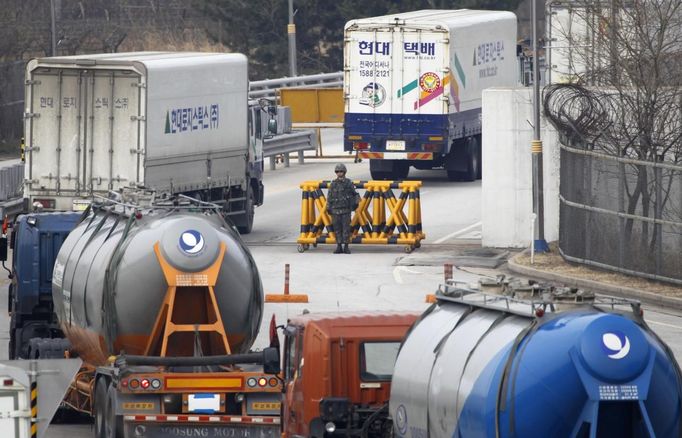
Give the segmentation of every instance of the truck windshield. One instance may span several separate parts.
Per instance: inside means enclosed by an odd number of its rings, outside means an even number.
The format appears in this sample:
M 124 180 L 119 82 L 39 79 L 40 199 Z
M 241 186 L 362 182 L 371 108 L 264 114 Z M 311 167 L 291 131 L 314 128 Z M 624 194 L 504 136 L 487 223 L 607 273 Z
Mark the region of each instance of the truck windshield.
M 390 381 L 392 376 L 397 356 L 400 346 L 400 342 L 394 341 L 387 341 L 383 342 L 366 342 L 361 345 L 360 358 L 360 377 L 362 381 Z

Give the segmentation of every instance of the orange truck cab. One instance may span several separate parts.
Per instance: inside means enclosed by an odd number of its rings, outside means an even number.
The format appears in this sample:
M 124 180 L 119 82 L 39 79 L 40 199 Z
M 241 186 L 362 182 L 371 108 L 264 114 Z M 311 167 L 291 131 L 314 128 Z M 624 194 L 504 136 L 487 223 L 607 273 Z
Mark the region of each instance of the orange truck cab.
M 309 314 L 296 317 L 290 320 L 284 330 L 285 339 L 283 357 L 283 370 L 285 385 L 284 404 L 282 408 L 282 423 L 283 437 L 310 437 L 359 436 L 376 437 L 389 435 L 392 425 L 388 418 L 388 405 L 393 368 L 402 340 L 421 313 L 375 312 L 357 312 L 342 314 Z

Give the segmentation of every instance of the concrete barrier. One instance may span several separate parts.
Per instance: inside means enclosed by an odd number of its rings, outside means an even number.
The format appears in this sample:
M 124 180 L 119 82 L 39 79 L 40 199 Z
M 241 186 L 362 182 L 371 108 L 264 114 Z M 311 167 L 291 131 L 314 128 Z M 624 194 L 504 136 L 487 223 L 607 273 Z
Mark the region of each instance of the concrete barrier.
M 483 91 L 482 107 L 482 245 L 492 247 L 529 247 L 532 239 L 532 169 L 531 142 L 533 135 L 532 88 L 494 88 Z M 559 152 L 558 135 L 552 126 L 542 118 L 541 134 L 543 143 L 545 226 L 545 241 L 558 240 L 559 218 Z

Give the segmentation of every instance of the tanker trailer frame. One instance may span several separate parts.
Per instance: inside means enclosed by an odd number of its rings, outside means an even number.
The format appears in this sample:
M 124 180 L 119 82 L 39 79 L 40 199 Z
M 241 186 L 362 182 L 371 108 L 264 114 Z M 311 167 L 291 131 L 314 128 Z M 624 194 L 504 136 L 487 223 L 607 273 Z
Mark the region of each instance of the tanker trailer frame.
M 118 235 L 114 227 L 108 230 L 105 221 L 128 223 L 118 244 L 125 249 L 137 245 L 146 229 L 161 236 L 150 250 L 163 276 L 158 284 L 146 283 L 150 294 L 156 292 L 163 300 L 158 307 L 149 336 L 142 340 L 120 341 L 121 336 L 131 338 L 119 321 L 118 337 L 108 337 L 105 321 L 98 341 L 112 346 L 91 345 L 86 333 L 93 325 L 81 326 L 78 311 L 72 313 L 79 299 L 76 283 L 67 283 L 69 258 L 58 256 L 53 281 L 56 311 L 64 332 L 72 342 L 72 350 L 87 362 L 72 383 L 64 401 L 66 405 L 95 417 L 96 436 L 110 438 L 130 436 L 148 438 L 182 436 L 279 437 L 281 386 L 279 376 L 279 356 L 277 348 L 267 348 L 259 352 L 246 351 L 252 341 L 235 341 L 227 328 L 230 324 L 218 298 L 224 298 L 225 285 L 219 279 L 220 270 L 229 270 L 242 242 L 230 241 L 201 228 L 203 218 L 210 216 L 219 219 L 226 234 L 239 237 L 222 219 L 217 205 L 184 198 L 153 205 L 155 210 L 133 209 L 121 202 L 94 203 L 87 208 L 96 211 L 84 219 L 95 232 L 88 234 L 78 227 L 70 235 L 74 242 L 96 241 L 101 234 Z M 217 246 L 216 256 L 210 255 L 208 267 L 183 270 L 179 268 L 177 254 L 169 252 L 178 242 L 176 233 L 189 225 L 206 237 L 202 244 Z M 114 345 L 126 345 L 142 354 L 129 354 Z M 117 355 L 102 361 L 100 352 L 116 351 Z M 68 303 L 59 298 L 65 287 L 70 289 Z M 74 243 L 64 242 L 63 252 L 74 252 Z M 105 303 L 108 298 L 104 297 L 102 312 L 113 311 Z M 181 223 L 162 227 L 176 219 L 174 211 Z M 239 281 L 238 274 L 230 270 L 228 276 Z M 165 282 L 165 293 L 155 290 Z M 174 245 L 166 246 L 169 234 Z M 198 258 L 188 258 L 196 264 Z M 263 293 L 259 286 L 254 292 Z M 140 224 L 135 232 L 134 222 Z M 77 258 L 82 259 L 83 249 Z

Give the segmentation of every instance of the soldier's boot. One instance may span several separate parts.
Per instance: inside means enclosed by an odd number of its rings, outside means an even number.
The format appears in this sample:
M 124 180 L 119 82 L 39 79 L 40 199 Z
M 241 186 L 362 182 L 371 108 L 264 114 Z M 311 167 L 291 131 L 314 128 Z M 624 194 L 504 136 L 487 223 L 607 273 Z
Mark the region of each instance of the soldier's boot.
M 351 252 L 349 248 L 349 245 L 347 243 L 344 245 L 343 252 L 346 254 L 350 254 Z
M 339 243 L 336 248 L 334 252 L 332 253 L 336 254 L 340 254 L 343 253 L 342 245 Z

